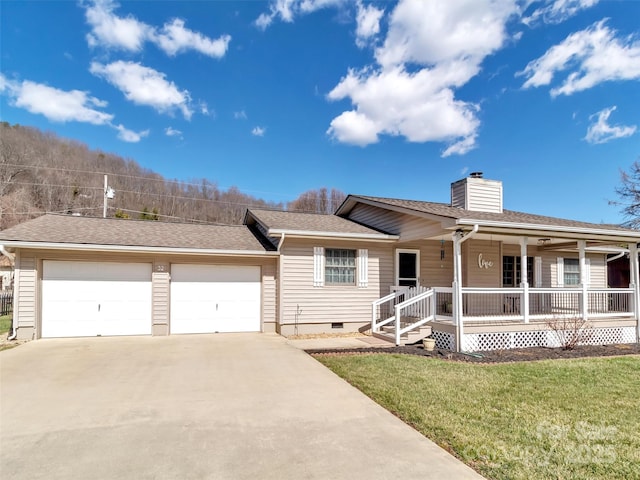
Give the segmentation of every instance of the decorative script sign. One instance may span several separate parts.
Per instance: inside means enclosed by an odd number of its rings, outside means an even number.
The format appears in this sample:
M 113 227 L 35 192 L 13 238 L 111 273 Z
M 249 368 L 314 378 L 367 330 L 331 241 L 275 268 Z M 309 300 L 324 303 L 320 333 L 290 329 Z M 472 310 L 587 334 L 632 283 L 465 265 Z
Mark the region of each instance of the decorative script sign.
M 483 259 L 483 254 L 479 252 L 478 257 L 478 264 L 479 268 L 484 269 L 488 269 L 492 268 L 494 264 L 493 261 Z

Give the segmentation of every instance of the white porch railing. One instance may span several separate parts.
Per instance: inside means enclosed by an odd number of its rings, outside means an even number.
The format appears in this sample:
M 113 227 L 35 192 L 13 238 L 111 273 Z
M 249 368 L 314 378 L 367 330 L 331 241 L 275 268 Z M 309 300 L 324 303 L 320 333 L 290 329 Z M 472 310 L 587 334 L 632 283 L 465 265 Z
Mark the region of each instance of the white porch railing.
M 569 288 L 486 288 L 462 287 L 461 319 L 463 323 L 500 322 L 527 322 L 531 320 L 543 320 L 555 317 L 611 318 L 618 317 L 632 318 L 635 314 L 633 288 L 614 288 L 594 289 Z M 378 334 L 384 326 L 393 325 L 396 344 L 400 344 L 400 338 L 403 334 L 416 329 L 433 320 L 454 322 L 461 320 L 454 318 L 454 300 L 453 289 L 449 287 L 392 287 L 392 293 L 372 303 L 371 331 Z M 528 291 L 528 303 L 523 300 Z M 583 298 L 586 293 L 586 303 Z
M 394 323 L 395 344 L 399 345 L 402 335 L 421 326 L 434 319 L 436 315 L 436 293 L 434 289 L 420 286 L 416 287 L 392 287 L 392 293 L 372 303 L 372 323 L 371 329 L 373 333 L 379 333 L 382 327 Z M 410 318 L 415 321 L 403 326 L 402 318 Z
M 462 315 L 465 322 L 490 321 L 525 321 L 525 318 L 532 319 L 542 319 L 557 316 L 584 316 L 588 318 L 617 317 L 629 317 L 633 315 L 633 288 L 609 289 L 587 289 L 586 312 L 583 312 L 583 288 L 528 288 L 528 312 L 523 311 L 525 288 L 500 288 L 496 289 L 484 288 L 462 287 Z

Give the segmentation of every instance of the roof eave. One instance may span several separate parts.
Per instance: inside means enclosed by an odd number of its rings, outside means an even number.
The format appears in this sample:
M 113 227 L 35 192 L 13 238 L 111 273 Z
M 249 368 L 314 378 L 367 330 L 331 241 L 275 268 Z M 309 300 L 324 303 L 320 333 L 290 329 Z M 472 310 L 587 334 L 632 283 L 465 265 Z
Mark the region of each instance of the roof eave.
M 41 242 L 15 241 L 1 240 L 2 244 L 6 247 L 30 249 L 59 250 L 73 250 L 101 252 L 135 253 L 170 254 L 193 255 L 212 255 L 235 256 L 277 256 L 278 252 L 273 251 L 249 250 L 213 249 L 190 248 L 178 247 L 160 247 L 117 245 L 88 244 L 68 243 Z
M 456 221 L 456 225 L 465 225 L 472 226 L 477 224 L 481 227 L 491 227 L 512 230 L 516 233 L 533 232 L 557 233 L 564 237 L 570 237 L 575 234 L 590 236 L 607 237 L 615 240 L 634 241 L 640 240 L 640 231 L 636 232 L 632 231 L 621 231 L 615 230 L 594 228 L 570 226 L 564 226 L 524 223 L 480 220 L 476 219 L 461 218 Z
M 394 205 L 384 202 L 377 201 L 366 198 L 355 196 L 349 196 L 343 203 L 336 212 L 336 215 L 347 215 L 357 203 L 362 203 L 368 205 L 374 206 L 388 210 L 424 218 L 435 221 L 439 221 L 444 223 L 454 221 L 456 217 L 447 215 L 443 215 L 432 213 L 424 212 L 410 208 Z
M 348 240 L 364 240 L 388 242 L 394 242 L 401 238 L 397 235 L 374 233 L 367 234 L 365 233 L 350 233 L 338 232 L 316 231 L 293 230 L 285 229 L 268 229 L 268 235 L 280 236 L 284 234 L 287 236 L 303 238 L 338 238 Z

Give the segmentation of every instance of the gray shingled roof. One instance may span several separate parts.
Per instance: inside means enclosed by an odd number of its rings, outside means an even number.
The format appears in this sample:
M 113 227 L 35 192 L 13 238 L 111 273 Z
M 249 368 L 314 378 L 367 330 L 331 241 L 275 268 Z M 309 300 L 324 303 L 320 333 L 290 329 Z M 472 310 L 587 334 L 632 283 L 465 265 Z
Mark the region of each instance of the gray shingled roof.
M 248 227 L 243 225 L 233 226 L 169 223 L 151 221 L 97 218 L 47 214 L 0 232 L 0 242 L 9 241 L 73 244 L 87 244 L 165 248 L 181 248 L 211 250 L 254 251 L 265 251 L 265 248 Z
M 368 196 L 350 195 L 354 199 L 362 199 L 393 206 L 400 207 L 422 213 L 431 214 L 454 219 L 460 219 L 518 223 L 523 223 L 535 225 L 614 230 L 628 233 L 633 232 L 637 234 L 637 231 L 610 224 L 597 224 L 532 214 L 502 209 L 504 213 L 483 212 L 467 210 L 442 203 Z
M 331 214 L 321 214 L 289 212 L 266 210 L 250 209 L 249 213 L 270 231 L 290 231 L 347 234 L 380 235 L 388 235 L 385 233 L 359 224 L 347 219 Z

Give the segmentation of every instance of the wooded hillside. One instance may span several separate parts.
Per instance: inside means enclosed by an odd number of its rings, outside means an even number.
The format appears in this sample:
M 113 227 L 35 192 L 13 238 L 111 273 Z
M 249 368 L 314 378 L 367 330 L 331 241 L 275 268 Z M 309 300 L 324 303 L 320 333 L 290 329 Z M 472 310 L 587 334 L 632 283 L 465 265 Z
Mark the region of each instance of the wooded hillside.
M 266 201 L 243 193 L 235 187 L 225 190 L 219 189 L 214 181 L 204 178 L 181 181 L 167 179 L 149 169 L 141 167 L 136 161 L 97 150 L 91 150 L 84 144 L 35 129 L 1 122 L 0 127 L 0 230 L 48 212 L 102 216 L 104 194 L 103 175 L 108 174 L 109 184 L 116 192 L 115 197 L 109 201 L 107 216 L 168 221 L 241 224 L 246 209 L 253 207 L 329 213 L 345 198 L 343 193 L 332 189 L 329 194 L 326 188 L 306 192 L 287 205 Z

